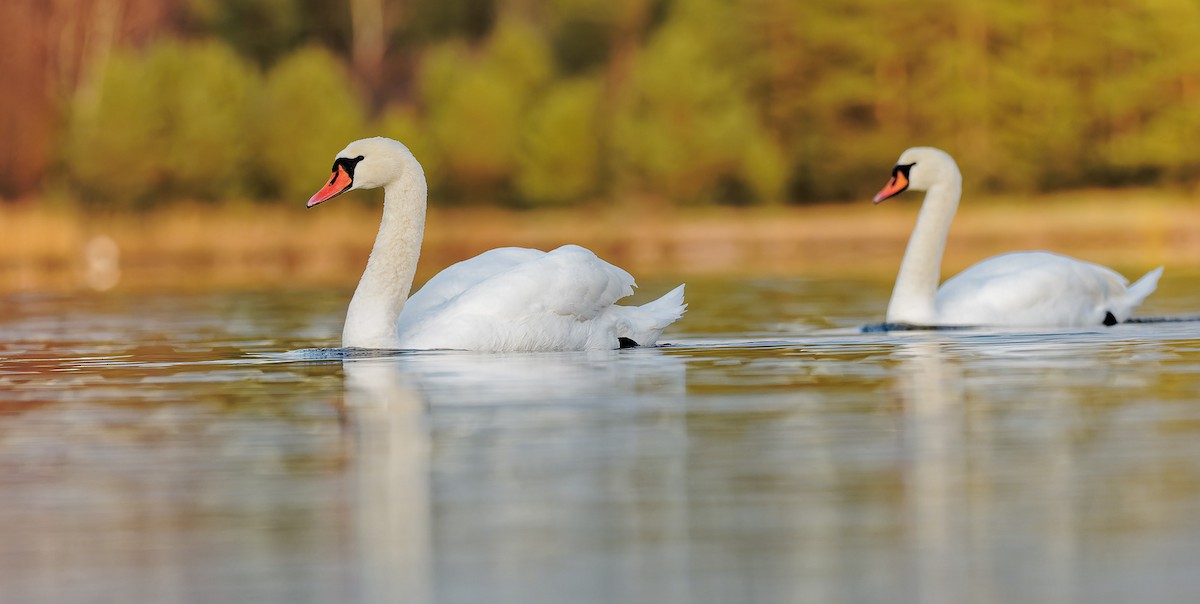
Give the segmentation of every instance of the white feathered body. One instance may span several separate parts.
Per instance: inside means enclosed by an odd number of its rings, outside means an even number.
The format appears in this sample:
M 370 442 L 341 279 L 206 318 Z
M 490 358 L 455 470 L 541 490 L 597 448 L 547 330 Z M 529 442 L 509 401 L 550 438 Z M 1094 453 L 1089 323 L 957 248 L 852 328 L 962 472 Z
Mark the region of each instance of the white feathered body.
M 655 345 L 663 330 L 684 313 L 683 286 L 644 306 L 621 306 L 614 303 L 633 293 L 634 280 L 627 272 L 598 258 L 593 252 L 579 246 L 567 245 L 548 252 L 523 248 L 498 248 L 458 263 L 437 274 L 407 301 L 396 325 L 399 349 L 460 349 L 494 351 L 546 351 L 616 349 L 620 338 L 626 338 L 642 346 Z
M 946 281 L 938 290 L 935 303 L 939 325 L 1006 326 L 1091 326 L 1104 324 L 1109 312 L 1118 323 L 1128 320 L 1136 308 L 1156 287 L 1162 268 L 1155 269 L 1130 287 L 1123 276 L 1107 267 L 1044 251 L 1025 251 L 1000 255 L 981 261 Z

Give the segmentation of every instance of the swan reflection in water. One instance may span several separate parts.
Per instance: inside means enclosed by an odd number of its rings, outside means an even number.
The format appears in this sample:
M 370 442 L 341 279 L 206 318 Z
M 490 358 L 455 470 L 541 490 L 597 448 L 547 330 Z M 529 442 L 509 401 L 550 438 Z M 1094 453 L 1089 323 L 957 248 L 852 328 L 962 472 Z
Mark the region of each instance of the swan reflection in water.
M 412 385 L 411 378 L 390 358 L 344 360 L 346 424 L 356 443 L 350 480 L 355 494 L 352 535 L 357 545 L 350 550 L 363 556 L 358 563 L 362 601 L 383 601 L 402 592 L 412 602 L 429 602 L 431 592 L 430 546 L 429 435 L 425 403 Z
M 343 361 L 347 429 L 356 441 L 352 472 L 356 495 L 354 521 L 365 601 L 405 593 L 405 601 L 553 601 L 613 574 L 629 563 L 618 556 L 595 556 L 602 568 L 581 564 L 571 555 L 544 558 L 547 550 L 586 555 L 600 535 L 637 531 L 638 517 L 670 537 L 658 544 L 637 543 L 645 563 L 639 572 L 657 579 L 630 587 L 642 595 L 667 597 L 686 581 L 685 558 L 675 546 L 684 538 L 684 362 L 657 349 L 549 354 L 492 354 L 437 352 Z M 610 593 L 619 587 L 591 585 L 590 594 Z
M 1097 459 L 1088 452 L 1108 440 L 1133 438 L 1143 427 L 1128 421 L 1128 406 L 1112 400 L 1112 391 L 1154 389 L 1153 377 L 1110 362 L 1110 357 L 1129 358 L 1128 345 L 1084 334 L 1062 334 L 1057 341 L 992 341 L 988 337 L 940 339 L 923 335 L 895 346 L 894 394 L 901 408 L 904 509 L 909 563 L 917 599 L 924 602 L 962 602 L 1003 587 L 1007 598 L 1020 601 L 1073 601 L 1104 584 L 1122 583 L 1121 573 L 1106 573 L 1088 554 L 1111 546 L 1106 528 L 1140 521 L 1165 522 L 1175 513 L 1168 504 L 1133 495 L 1155 480 L 1135 468 L 1161 465 L 1164 460 Z M 1013 565 L 1013 552 L 1019 552 L 1021 563 Z

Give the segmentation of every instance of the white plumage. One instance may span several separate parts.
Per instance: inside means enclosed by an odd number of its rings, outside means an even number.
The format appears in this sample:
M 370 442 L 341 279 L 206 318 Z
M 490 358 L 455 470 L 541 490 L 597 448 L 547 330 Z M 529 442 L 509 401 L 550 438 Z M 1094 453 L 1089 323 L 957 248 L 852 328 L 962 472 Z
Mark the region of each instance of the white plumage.
M 488 351 L 557 351 L 619 348 L 622 337 L 644 347 L 654 345 L 666 327 L 680 318 L 685 310 L 682 284 L 658 300 L 641 306 L 618 306 L 615 302 L 633 293 L 634 280 L 627 272 L 604 261 L 585 248 L 569 244 L 548 252 L 522 248 L 497 248 L 446 268 L 408 299 L 422 239 L 427 191 L 423 171 L 408 149 L 395 140 L 378 137 L 353 142 L 338 154 L 329 184 L 310 199 L 309 208 L 351 189 L 381 187 L 385 189 L 384 215 L 370 258 L 348 310 L 343 336 L 344 347 L 407 349 L 458 349 Z
M 1044 251 L 1015 252 L 993 257 L 975 264 L 938 287 L 942 257 L 949 228 L 961 196 L 961 175 L 954 160 L 943 151 L 928 147 L 914 147 L 903 152 L 888 184 L 875 198 L 876 203 L 910 189 L 927 193 L 899 270 L 887 314 L 887 322 L 919 325 L 974 326 L 1081 326 L 1109 324 L 1129 320 L 1137 306 L 1156 289 L 1163 267 L 1153 270 L 1131 286 L 1123 276 L 1107 267 Z
M 548 252 L 521 248 L 498 248 L 446 268 L 409 299 L 399 319 L 398 336 L 402 348 L 444 348 L 519 351 L 602 349 L 615 348 L 621 336 L 643 345 L 654 345 L 663 329 L 683 314 L 682 285 L 658 302 L 639 307 L 618 307 L 614 302 L 633 293 L 634 280 L 627 272 L 599 259 L 593 252 L 578 246 L 567 245 Z

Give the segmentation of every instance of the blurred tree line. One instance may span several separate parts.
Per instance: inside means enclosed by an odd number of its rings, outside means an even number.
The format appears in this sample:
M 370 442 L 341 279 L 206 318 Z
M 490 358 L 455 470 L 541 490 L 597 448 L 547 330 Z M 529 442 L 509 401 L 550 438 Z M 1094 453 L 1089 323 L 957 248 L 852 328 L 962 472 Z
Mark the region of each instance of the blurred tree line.
M 320 183 L 334 153 L 350 140 L 380 133 L 407 142 L 425 166 L 434 191 L 442 200 L 532 205 L 569 204 L 595 198 L 659 198 L 675 203 L 794 203 L 865 196 L 875 189 L 900 150 L 917 143 L 941 146 L 957 156 L 972 189 L 1030 191 L 1097 185 L 1192 184 L 1200 177 L 1200 3 L 1193 0 L 968 0 L 799 2 L 790 0 L 242 0 L 13 0 L 0 6 L 11 35 L 0 41 L 0 72 L 8 84 L 0 102 L 0 195 L 9 198 L 60 189 L 89 202 L 133 208 L 175 199 L 304 199 Z

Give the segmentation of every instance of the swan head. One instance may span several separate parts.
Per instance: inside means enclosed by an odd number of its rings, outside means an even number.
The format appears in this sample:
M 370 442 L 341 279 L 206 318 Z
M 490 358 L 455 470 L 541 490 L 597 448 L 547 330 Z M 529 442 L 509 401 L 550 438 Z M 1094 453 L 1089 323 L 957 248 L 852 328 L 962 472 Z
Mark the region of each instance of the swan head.
M 904 151 L 893 168 L 891 179 L 872 199 L 877 204 L 910 189 L 916 191 L 925 191 L 939 184 L 950 182 L 961 182 L 961 174 L 954 159 L 947 152 L 931 147 L 913 147 Z
M 406 168 L 415 163 L 415 159 L 406 146 L 399 142 L 385 137 L 373 137 L 352 142 L 336 155 L 330 179 L 306 204 L 309 208 L 352 190 L 384 187 L 400 179 Z

